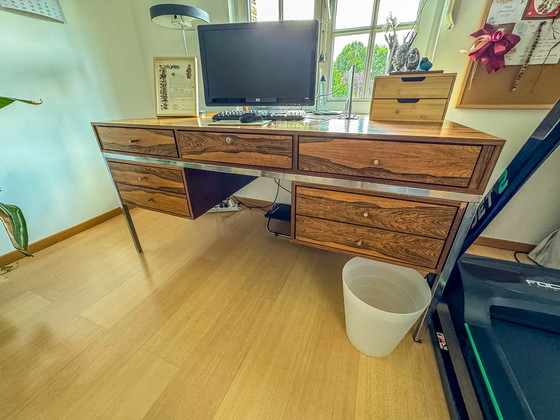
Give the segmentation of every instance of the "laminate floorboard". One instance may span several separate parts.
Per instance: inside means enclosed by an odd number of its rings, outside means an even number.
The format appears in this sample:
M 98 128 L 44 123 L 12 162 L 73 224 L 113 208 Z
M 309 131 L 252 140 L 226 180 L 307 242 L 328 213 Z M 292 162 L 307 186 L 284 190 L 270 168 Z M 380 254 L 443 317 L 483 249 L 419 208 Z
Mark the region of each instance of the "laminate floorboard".
M 445 419 L 449 416 L 431 344 L 417 344 L 409 333 L 391 356 L 380 359 L 364 356 L 351 345 L 345 334 L 340 270 L 351 257 L 300 245 L 266 234 L 262 210 L 206 214 L 195 222 L 134 208 L 132 213 L 145 253 L 136 253 L 121 215 L 37 253 L 35 258 L 21 260 L 18 268 L 0 277 L 0 418 L 13 419 L 335 419 Z

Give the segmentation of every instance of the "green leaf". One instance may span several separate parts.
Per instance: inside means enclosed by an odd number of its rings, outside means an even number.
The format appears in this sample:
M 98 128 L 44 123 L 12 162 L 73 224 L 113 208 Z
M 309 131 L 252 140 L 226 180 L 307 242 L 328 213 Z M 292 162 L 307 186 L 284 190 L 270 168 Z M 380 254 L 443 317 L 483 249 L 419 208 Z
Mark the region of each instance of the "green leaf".
M 2 108 L 8 105 L 9 105 L 15 101 L 15 99 L 3 97 L 0 97 L 0 108 Z
M 27 251 L 28 243 L 28 233 L 26 221 L 22 211 L 18 206 L 2 203 L 0 201 L 0 218 L 6 230 L 14 248 L 21 252 L 27 256 L 33 256 Z
M 16 101 L 17 101 L 33 105 L 39 105 L 43 103 L 42 99 L 36 100 L 32 100 L 20 99 L 16 98 L 2 97 L 0 95 L 0 109 L 9 105 Z

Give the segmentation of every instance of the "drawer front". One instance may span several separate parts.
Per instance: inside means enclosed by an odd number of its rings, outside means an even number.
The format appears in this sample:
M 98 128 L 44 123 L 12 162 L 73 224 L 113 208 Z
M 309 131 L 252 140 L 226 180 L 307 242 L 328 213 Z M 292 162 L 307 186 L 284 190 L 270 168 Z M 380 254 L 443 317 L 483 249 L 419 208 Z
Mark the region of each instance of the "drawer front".
M 432 270 L 436 267 L 444 245 L 443 240 L 395 232 L 304 216 L 297 215 L 295 223 L 295 240 L 334 250 L 340 250 L 355 254 L 392 261 L 421 268 Z
M 292 147 L 293 141 L 292 136 L 270 135 L 259 135 L 232 133 L 225 133 L 182 131 L 177 131 L 177 139 L 181 158 L 220 163 L 225 163 L 282 168 L 292 168 Z
M 378 141 L 374 140 L 301 137 L 299 148 L 299 161 L 298 168 L 305 171 L 354 176 L 364 178 L 373 178 L 458 187 L 468 187 L 482 147 L 466 145 Z
M 324 219 L 349 223 L 370 227 L 446 240 L 457 211 L 456 207 L 369 195 L 299 186 L 296 186 L 296 214 Z
M 378 99 L 383 98 L 387 99 L 394 98 L 426 98 L 445 99 L 449 97 L 454 81 L 455 75 L 434 76 L 412 75 L 410 76 L 399 76 L 377 77 L 374 80 L 374 89 L 373 98 Z
M 116 127 L 103 127 L 97 126 L 96 128 L 99 140 L 100 140 L 103 150 L 116 151 L 171 157 L 178 157 L 173 130 L 159 129 L 126 128 Z
M 133 185 L 147 187 L 180 194 L 186 194 L 182 173 L 182 170 L 178 169 L 155 167 L 109 161 L 108 164 L 115 183 L 120 183 Z
M 177 194 L 169 193 L 151 189 L 122 184 L 116 184 L 121 198 L 124 203 L 136 205 L 179 215 L 189 217 L 190 213 L 186 196 Z
M 370 116 L 370 120 L 395 120 L 418 121 L 441 121 L 444 119 L 447 103 L 447 99 L 373 99 L 371 103 Z

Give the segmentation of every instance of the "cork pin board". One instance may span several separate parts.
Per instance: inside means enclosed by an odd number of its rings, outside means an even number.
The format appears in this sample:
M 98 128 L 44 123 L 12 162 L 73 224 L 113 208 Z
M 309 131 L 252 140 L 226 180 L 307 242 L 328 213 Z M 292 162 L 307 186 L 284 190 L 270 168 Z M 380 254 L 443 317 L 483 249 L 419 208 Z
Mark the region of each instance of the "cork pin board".
M 506 67 L 489 74 L 482 63 L 476 65 L 469 57 L 467 67 L 456 105 L 457 108 L 490 108 L 494 109 L 507 108 L 551 108 L 560 96 L 560 10 L 559 1 L 533 0 L 489 0 L 480 27 L 489 22 L 497 29 L 510 33 L 515 33 L 521 35 L 521 41 L 506 56 Z M 523 64 L 536 37 L 536 30 L 542 22 L 547 22 L 541 25 L 541 35 L 527 67 L 519 79 L 515 90 L 512 90 Z

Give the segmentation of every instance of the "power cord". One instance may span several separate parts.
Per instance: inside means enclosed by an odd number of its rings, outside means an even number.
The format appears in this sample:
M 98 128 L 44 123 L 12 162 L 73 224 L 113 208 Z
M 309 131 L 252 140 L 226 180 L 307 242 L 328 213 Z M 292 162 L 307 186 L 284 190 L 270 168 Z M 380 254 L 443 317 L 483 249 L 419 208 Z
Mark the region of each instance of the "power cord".
M 279 187 L 281 188 L 285 191 L 291 194 L 291 191 L 281 185 L 278 179 L 274 179 L 274 180 L 278 186 Z
M 333 95 L 340 90 L 348 86 L 348 84 L 346 83 L 340 86 L 336 89 L 330 93 L 319 95 L 317 91 L 316 98 L 331 96 Z

